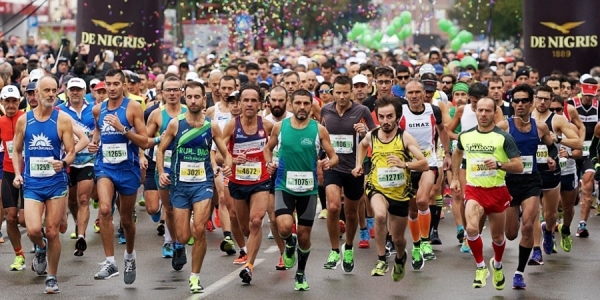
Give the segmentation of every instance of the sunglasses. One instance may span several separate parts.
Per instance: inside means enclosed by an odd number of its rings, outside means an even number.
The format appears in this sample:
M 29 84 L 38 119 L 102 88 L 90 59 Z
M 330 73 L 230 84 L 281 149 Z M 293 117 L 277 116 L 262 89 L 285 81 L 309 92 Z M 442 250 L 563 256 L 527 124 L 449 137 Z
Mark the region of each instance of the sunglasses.
M 408 80 L 410 77 L 410 75 L 405 75 L 407 76 L 397 76 L 397 79 L 400 80 Z
M 390 85 L 394 82 L 391 80 L 378 80 L 376 81 L 377 85 Z
M 518 104 L 523 103 L 525 104 L 530 102 L 532 101 L 528 98 L 513 98 L 512 101 L 513 103 Z
M 319 90 L 319 94 L 324 94 L 328 93 L 333 89 L 329 88 L 331 89 L 327 89 L 325 90 L 323 89 Z
M 449 85 L 452 84 L 452 81 L 443 81 L 441 82 L 445 85 Z
M 549 108 L 550 111 L 555 113 L 562 112 L 563 108 L 562 107 L 558 107 L 556 108 Z

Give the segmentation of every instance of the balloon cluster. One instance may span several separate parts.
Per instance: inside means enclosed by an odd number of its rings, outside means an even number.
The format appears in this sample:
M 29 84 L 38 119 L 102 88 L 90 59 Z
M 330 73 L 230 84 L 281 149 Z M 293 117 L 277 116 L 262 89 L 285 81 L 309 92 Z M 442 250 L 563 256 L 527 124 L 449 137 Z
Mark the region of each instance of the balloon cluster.
M 440 19 L 438 22 L 438 26 L 443 32 L 447 33 L 451 41 L 451 47 L 452 51 L 456 51 L 460 50 L 463 44 L 471 42 L 473 39 L 473 34 L 465 30 L 461 30 L 457 27 L 450 21 L 446 19 Z
M 366 23 L 355 23 L 351 31 L 348 33 L 347 38 L 352 41 L 358 40 L 360 45 L 374 49 L 381 50 L 381 42 L 385 34 L 380 30 L 372 31 Z M 387 27 L 386 32 L 389 37 L 396 35 L 399 40 L 403 40 L 412 35 L 412 28 L 410 24 L 412 20 L 412 14 L 407 11 L 403 11 L 399 17 L 394 18 L 391 24 Z

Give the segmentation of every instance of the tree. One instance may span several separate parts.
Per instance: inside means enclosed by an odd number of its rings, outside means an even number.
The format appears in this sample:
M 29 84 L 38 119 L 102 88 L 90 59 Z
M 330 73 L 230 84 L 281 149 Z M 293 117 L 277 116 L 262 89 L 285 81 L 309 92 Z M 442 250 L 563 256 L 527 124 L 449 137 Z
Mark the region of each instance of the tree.
M 449 19 L 456 23 L 462 29 L 470 31 L 476 36 L 483 34 L 487 36 L 490 17 L 490 11 L 492 21 L 491 36 L 495 40 L 505 40 L 516 39 L 518 40 L 523 31 L 522 20 L 522 0 L 457 0 L 455 5 L 448 13 Z M 493 4 L 491 11 L 490 4 Z

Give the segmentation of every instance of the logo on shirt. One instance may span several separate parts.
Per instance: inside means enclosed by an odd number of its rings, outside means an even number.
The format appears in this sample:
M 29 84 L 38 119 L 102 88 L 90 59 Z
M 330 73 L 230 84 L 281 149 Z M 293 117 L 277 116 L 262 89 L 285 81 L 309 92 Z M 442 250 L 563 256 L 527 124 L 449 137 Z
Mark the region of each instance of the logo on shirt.
M 44 134 L 45 133 L 40 133 L 39 135 L 33 134 L 29 144 L 29 150 L 54 150 L 54 149 L 50 141 Z
M 426 122 L 418 122 L 414 123 L 409 123 L 408 126 L 410 128 L 429 128 L 430 126 L 430 124 Z
M 264 130 L 259 130 L 258 133 L 259 137 L 263 138 L 265 135 L 265 134 Z
M 302 138 L 301 141 L 301 145 L 305 145 L 312 146 L 312 144 L 313 144 L 311 139 L 309 138 Z
M 495 146 L 485 145 L 484 145 L 480 143 L 475 143 L 471 144 L 468 144 L 466 148 L 465 148 L 468 152 L 485 153 L 493 153 L 495 150 Z
M 110 135 L 114 135 L 118 134 L 120 135 L 123 133 L 121 132 L 117 132 L 115 128 L 107 123 L 105 122 L 104 122 L 101 129 L 101 133 L 103 134 Z

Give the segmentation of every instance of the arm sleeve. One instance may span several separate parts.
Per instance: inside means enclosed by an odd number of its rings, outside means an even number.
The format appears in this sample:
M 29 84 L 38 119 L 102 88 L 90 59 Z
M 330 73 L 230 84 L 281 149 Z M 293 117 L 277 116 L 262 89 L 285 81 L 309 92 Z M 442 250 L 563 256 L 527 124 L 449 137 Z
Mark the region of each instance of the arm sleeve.
M 558 162 L 559 158 L 558 156 L 559 152 L 558 148 L 555 143 L 550 144 L 552 145 L 547 146 L 548 148 L 548 153 L 551 158 Z
M 513 138 L 511 135 L 503 131 L 504 141 L 503 147 L 509 159 L 510 158 L 514 158 L 520 156 L 520 151 L 519 151 Z
M 442 124 L 442 115 L 441 110 L 438 106 L 432 105 L 433 113 L 436 121 L 436 125 L 438 125 Z

